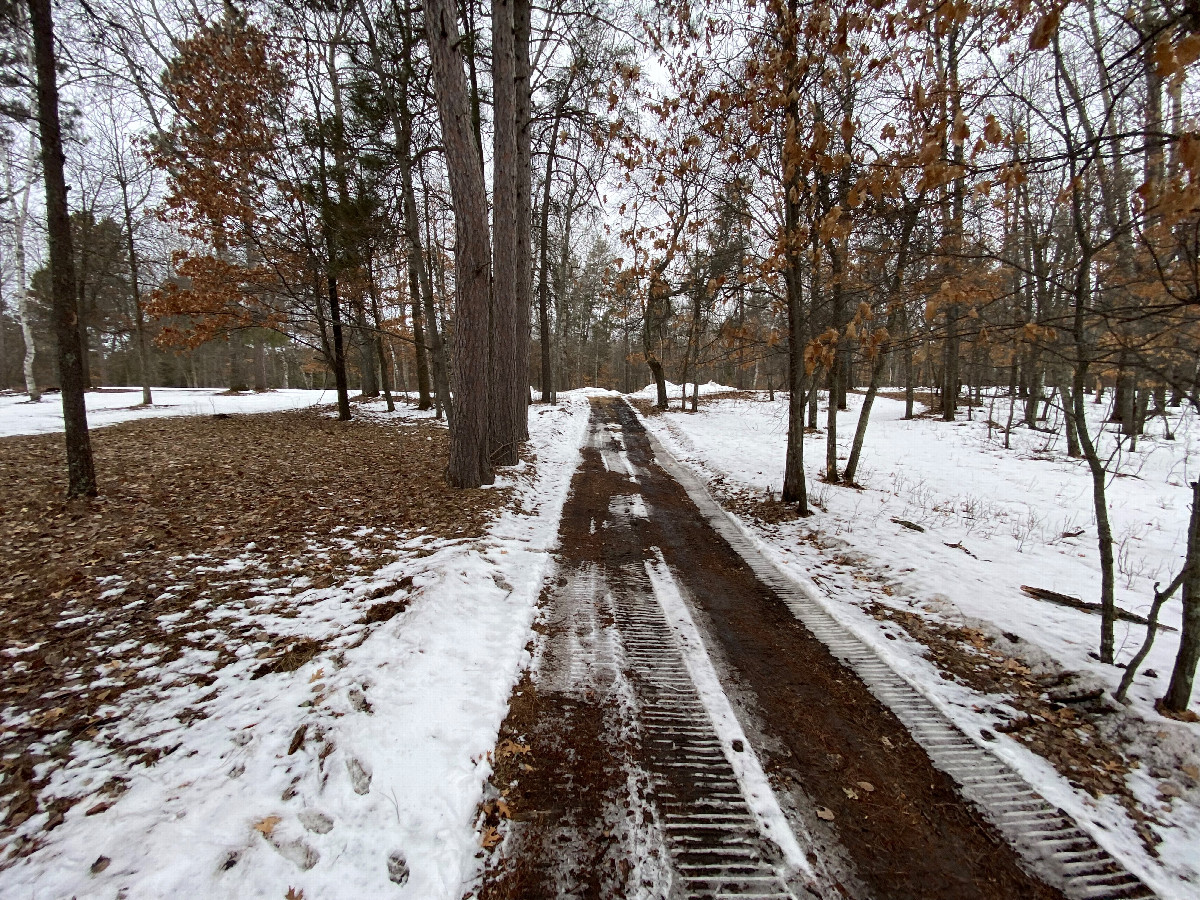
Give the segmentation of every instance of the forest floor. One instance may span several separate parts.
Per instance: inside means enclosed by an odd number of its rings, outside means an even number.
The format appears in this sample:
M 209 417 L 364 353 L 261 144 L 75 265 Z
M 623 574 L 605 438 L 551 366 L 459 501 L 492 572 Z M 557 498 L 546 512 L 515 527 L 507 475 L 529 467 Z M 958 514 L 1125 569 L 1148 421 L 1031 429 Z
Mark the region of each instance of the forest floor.
M 510 687 L 524 663 L 533 610 L 587 409 L 568 403 L 532 414 L 528 461 L 502 475 L 494 489 L 464 493 L 445 487 L 446 430 L 415 409 L 383 414 L 380 404 L 356 404 L 356 421 L 340 424 L 325 410 L 147 419 L 92 431 L 100 496 L 66 503 L 61 435 L 0 437 L 0 602 L 0 648 L 6 665 L 0 691 L 0 895 L 29 897 L 284 896 L 292 886 L 312 897 L 378 897 L 404 884 L 418 897 L 451 895 L 476 864 L 478 849 L 470 825 Z M 243 406 L 295 401 L 266 395 Z
M 987 422 L 901 421 L 895 400 L 878 399 L 858 490 L 809 481 L 821 515 L 800 521 L 776 499 L 782 468 L 784 401 L 705 385 L 699 414 L 635 415 L 605 390 L 562 393 L 558 407 L 532 407 L 526 460 L 486 491 L 456 492 L 442 486 L 447 432 L 426 413 L 356 402 L 354 423 L 336 423 L 327 407 L 239 416 L 238 410 L 312 405 L 313 393 L 184 397 L 160 412 L 102 394 L 103 421 L 133 420 L 92 431 L 102 492 L 94 501 L 63 502 L 61 434 L 10 420 L 36 406 L 1 398 L 0 452 L 0 655 L 0 895 L 28 897 L 431 898 L 556 896 L 565 885 L 582 896 L 651 896 L 685 871 L 700 894 L 713 871 L 784 896 L 1055 896 L 1035 879 L 874 694 L 847 672 L 697 516 L 686 491 L 653 464 L 644 425 L 736 516 L 731 526 L 966 735 L 1077 820 L 1086 833 L 1167 900 L 1200 897 L 1194 847 L 1200 838 L 1200 729 L 1154 713 L 1177 636 L 1164 631 L 1124 710 L 1106 700 L 1120 672 L 1091 659 L 1096 617 L 1026 597 L 1022 583 L 1091 599 L 1095 590 L 1085 474 L 1043 432 L 1013 429 L 1010 451 Z M 1119 453 L 1110 491 L 1121 547 L 1121 604 L 1137 612 L 1153 582 L 1173 575 L 1198 427 L 1179 420 L 1174 442 L 1155 436 Z M 1122 660 L 1131 654 L 1143 628 L 1121 625 Z M 809 474 L 822 457 L 819 432 L 808 439 Z M 607 413 L 589 429 L 590 397 Z M 855 396 L 838 432 L 852 434 Z
M 815 476 L 826 454 L 824 429 L 807 434 L 805 452 L 814 517 L 798 520 L 792 507 L 778 502 L 786 440 L 786 396 L 769 401 L 765 393 L 731 395 L 710 384 L 698 413 L 653 411 L 641 391 L 645 425 L 724 503 L 762 552 L 825 603 L 831 613 L 934 702 L 952 720 L 1072 816 L 1165 897 L 1200 897 L 1200 726 L 1162 718 L 1153 706 L 1166 687 L 1179 633 L 1162 629 L 1124 708 L 1110 701 L 1126 662 L 1145 638 L 1144 626 L 1118 622 L 1118 666 L 1101 665 L 1097 659 L 1098 616 L 1029 597 L 1023 584 L 1096 601 L 1099 579 L 1089 476 L 1081 461 L 1067 459 L 1050 407 L 1046 431 L 1014 427 L 1004 449 L 1008 398 L 989 399 L 953 424 L 925 416 L 903 421 L 903 402 L 886 396 L 876 399 L 856 488 L 826 484 Z M 1104 428 L 1100 443 L 1114 470 L 1107 487 L 1118 550 L 1118 606 L 1145 615 L 1155 582 L 1169 582 L 1181 564 L 1200 427 L 1184 410 L 1170 421 L 1171 440 L 1159 418 L 1134 450 L 1105 425 L 1106 406 L 1089 404 L 1094 434 Z M 862 397 L 851 394 L 849 410 L 838 415 L 839 456 L 844 465 Z M 1182 611 L 1177 597 L 1163 610 L 1162 622 L 1177 629 Z

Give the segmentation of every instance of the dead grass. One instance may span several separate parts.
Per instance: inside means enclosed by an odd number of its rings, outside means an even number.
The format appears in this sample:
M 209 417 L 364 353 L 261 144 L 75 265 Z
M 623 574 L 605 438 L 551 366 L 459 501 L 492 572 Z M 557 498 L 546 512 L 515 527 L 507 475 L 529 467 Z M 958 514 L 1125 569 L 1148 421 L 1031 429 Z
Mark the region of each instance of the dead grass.
M 59 824 L 71 800 L 43 798 L 40 793 L 80 739 L 149 766 L 166 750 L 125 745 L 107 727 L 124 712 L 123 697 L 132 690 L 156 687 L 140 674 L 148 657 L 164 665 L 191 649 L 207 650 L 214 661 L 192 680 L 212 685 L 217 671 L 235 659 L 229 645 L 266 641 L 258 674 L 293 671 L 320 650 L 319 643 L 268 633 L 253 618 L 258 611 L 284 617 L 296 616 L 305 589 L 335 586 L 396 559 L 400 541 L 420 533 L 452 538 L 476 537 L 507 498 L 505 491 L 455 491 L 443 484 L 449 439 L 444 429 L 433 424 L 339 423 L 317 411 L 242 416 L 151 419 L 93 431 L 92 438 L 101 493 L 96 499 L 66 502 L 62 439 L 57 435 L 0 438 L 0 617 L 0 652 L 5 653 L 6 675 L 0 682 L 0 844 L 9 842 L 18 826 L 39 812 L 49 814 L 47 830 Z M 397 599 L 367 609 L 365 621 L 380 622 L 403 606 Z M 214 611 L 237 610 L 214 630 Z M 7 860 L 37 842 L 26 840 L 6 855 Z M 403 583 L 389 586 L 390 595 L 405 590 Z

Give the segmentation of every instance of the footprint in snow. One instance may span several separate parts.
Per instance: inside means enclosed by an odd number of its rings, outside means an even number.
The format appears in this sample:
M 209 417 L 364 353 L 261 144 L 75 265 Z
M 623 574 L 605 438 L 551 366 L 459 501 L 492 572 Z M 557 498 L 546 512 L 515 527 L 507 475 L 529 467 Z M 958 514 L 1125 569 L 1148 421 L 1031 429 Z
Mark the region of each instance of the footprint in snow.
M 407 883 L 410 874 L 405 857 L 400 851 L 396 850 L 389 854 L 387 858 L 387 867 L 389 880 L 399 885 L 403 885 Z
M 269 843 L 284 857 L 303 870 L 311 869 L 320 859 L 319 852 L 302 839 L 297 839 L 288 841 L 278 840 L 272 836 L 268 838 Z
M 365 795 L 369 792 L 372 774 L 357 758 L 351 757 L 346 762 L 346 768 L 351 781 L 352 788 L 358 795 Z
M 326 834 L 333 828 L 334 820 L 326 814 L 317 810 L 309 809 L 305 809 L 298 814 L 298 818 L 305 829 L 311 832 L 321 834 Z

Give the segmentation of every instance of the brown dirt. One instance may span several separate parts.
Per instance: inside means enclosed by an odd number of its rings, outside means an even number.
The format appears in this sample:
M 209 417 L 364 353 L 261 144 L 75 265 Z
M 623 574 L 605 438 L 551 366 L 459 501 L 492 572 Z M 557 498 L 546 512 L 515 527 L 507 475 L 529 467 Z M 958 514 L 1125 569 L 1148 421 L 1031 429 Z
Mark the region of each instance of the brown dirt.
M 79 739 L 88 739 L 132 761 L 153 764 L 163 751 L 121 744 L 105 727 L 123 714 L 126 693 L 152 687 L 131 664 L 151 644 L 161 649 L 160 664 L 178 658 L 189 646 L 218 651 L 218 658 L 195 681 L 211 685 L 214 672 L 234 659 L 225 645 L 253 639 L 270 643 L 261 668 L 284 672 L 315 651 L 311 643 L 266 633 L 248 617 L 214 637 L 195 636 L 212 625 L 209 614 L 223 606 L 239 610 L 251 596 L 287 587 L 263 612 L 287 616 L 297 614 L 295 594 L 310 587 L 331 587 L 396 558 L 398 538 L 422 531 L 447 537 L 475 537 L 506 498 L 505 492 L 450 490 L 441 478 L 447 456 L 447 432 L 432 424 L 339 423 L 315 411 L 242 416 L 152 419 L 95 430 L 92 437 L 101 494 L 93 500 L 65 501 L 65 459 L 60 435 L 0 438 L 0 546 L 0 647 L 10 652 L 0 690 L 0 844 L 9 842 L 14 829 L 40 811 L 50 813 L 47 829 L 57 826 L 72 799 L 42 797 L 42 789 Z M 219 571 L 223 564 L 238 558 L 251 562 L 255 585 L 244 571 Z M 92 688 L 98 666 L 108 676 L 104 686 Z M 28 852 L 37 841 L 26 841 L 14 850 Z M 106 790 L 119 794 L 123 784 L 111 783 Z
M 676 577 L 690 594 L 752 727 L 763 739 L 758 751 L 776 786 L 795 798 L 818 842 L 839 847 L 845 868 L 834 870 L 832 889 L 844 896 L 936 900 L 940 898 L 1058 898 L 1062 895 L 1025 873 L 1016 854 L 974 808 L 959 797 L 950 778 L 935 768 L 897 719 L 797 621 L 781 600 L 755 578 L 746 564 L 709 526 L 680 486 L 655 464 L 641 425 L 625 403 L 606 399 L 595 402 L 593 415 L 621 424 L 629 458 L 643 470 L 639 486 L 604 470 L 595 451 L 588 451 L 563 514 L 562 554 L 603 564 L 611 588 L 619 583 L 620 571 L 653 556 L 653 548 L 660 548 Z M 614 529 L 608 509 L 611 496 L 640 490 L 650 510 L 651 520 L 637 520 L 631 535 Z M 523 790 L 543 799 L 560 796 L 556 783 L 536 770 L 524 773 Z M 505 863 L 512 879 L 541 866 L 535 855 L 521 854 Z M 518 719 L 510 734 L 529 735 L 534 727 Z M 830 823 L 812 813 L 820 806 L 834 816 Z M 573 741 L 576 753 L 590 751 Z
M 559 897 L 595 898 L 624 896 L 631 871 L 609 817 L 603 812 L 620 804 L 636 747 L 615 737 L 623 731 L 617 708 L 595 696 L 577 700 L 558 695 L 541 694 L 527 676 L 513 691 L 509 712 L 497 739 L 492 784 L 499 795 L 484 805 L 483 846 L 491 848 L 500 838 L 501 819 L 514 822 L 513 837 L 478 893 L 479 900 L 548 900 Z

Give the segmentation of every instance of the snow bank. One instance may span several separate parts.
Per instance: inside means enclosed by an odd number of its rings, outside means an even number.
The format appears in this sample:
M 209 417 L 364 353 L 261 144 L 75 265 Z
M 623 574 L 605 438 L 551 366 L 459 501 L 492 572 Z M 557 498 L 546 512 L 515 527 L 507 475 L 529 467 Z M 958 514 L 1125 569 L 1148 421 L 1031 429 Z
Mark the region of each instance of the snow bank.
M 111 897 L 283 898 L 290 887 L 322 900 L 380 897 L 457 900 L 479 867 L 473 817 L 490 771 L 490 755 L 514 683 L 525 665 L 537 601 L 589 415 L 587 400 L 570 398 L 565 404 L 530 411 L 531 448 L 537 463 L 508 470 L 500 481 L 515 490 L 516 505 L 498 519 L 482 542 L 442 541 L 413 536 L 399 561 L 341 587 L 305 591 L 293 617 L 255 614 L 256 604 L 277 598 L 250 598 L 242 615 L 271 632 L 321 642 L 321 652 L 294 672 L 250 677 L 259 665 L 255 643 L 229 647 L 240 659 L 218 671 L 215 684 L 164 687 L 133 710 L 119 711 L 122 737 L 165 750 L 156 765 L 134 767 L 95 753 L 87 741 L 76 744 L 75 761 L 50 788 L 51 795 L 82 797 L 35 853 L 0 872 L 0 895 L 36 898 Z M 364 609 L 391 599 L 408 599 L 408 607 L 385 623 L 370 627 L 360 622 Z M 114 775 L 128 778 L 128 789 L 98 811 L 96 790 Z M 163 668 L 163 685 L 201 663 L 190 652 Z
M 95 428 L 127 421 L 153 417 L 267 412 L 303 408 L 337 401 L 334 391 L 302 390 L 295 389 L 233 395 L 214 389 L 152 388 L 153 406 L 141 406 L 141 388 L 107 388 L 100 392 L 87 392 L 88 427 Z M 61 394 L 45 394 L 38 403 L 30 403 L 26 394 L 0 394 L 0 436 L 62 432 L 63 428 Z
M 711 381 L 699 386 L 699 396 L 705 396 L 714 394 L 738 392 L 737 388 L 724 385 Z M 630 394 L 629 396 L 638 398 L 656 400 L 658 395 L 656 385 L 652 383 L 639 391 Z M 680 399 L 682 387 L 667 380 L 666 387 L 668 398 Z M 690 382 L 685 386 L 689 398 L 692 394 L 693 386 Z

